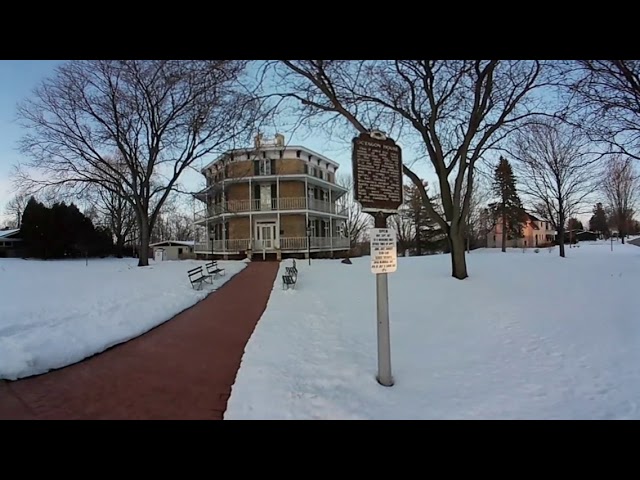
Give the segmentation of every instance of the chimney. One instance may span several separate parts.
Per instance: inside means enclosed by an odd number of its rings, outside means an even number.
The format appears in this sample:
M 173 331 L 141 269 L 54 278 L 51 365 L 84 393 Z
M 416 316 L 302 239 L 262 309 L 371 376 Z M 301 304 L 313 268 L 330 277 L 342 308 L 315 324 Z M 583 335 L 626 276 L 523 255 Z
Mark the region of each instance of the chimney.
M 276 146 L 281 147 L 285 146 L 284 145 L 285 138 L 283 134 L 277 133 L 275 136 L 275 140 Z
M 263 134 L 259 133 L 255 136 L 254 141 L 255 148 L 260 148 L 260 147 L 262 143 Z

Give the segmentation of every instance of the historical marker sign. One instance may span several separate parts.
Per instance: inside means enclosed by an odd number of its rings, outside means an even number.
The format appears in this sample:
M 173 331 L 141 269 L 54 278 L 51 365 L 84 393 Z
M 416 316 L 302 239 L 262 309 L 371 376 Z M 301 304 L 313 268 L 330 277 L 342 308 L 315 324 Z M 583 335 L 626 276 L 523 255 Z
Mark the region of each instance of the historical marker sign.
M 394 229 L 390 228 L 374 228 L 370 230 L 371 264 L 371 270 L 373 274 L 392 273 L 397 270 L 397 258 L 396 233 Z
M 394 230 L 387 228 L 387 216 L 396 212 L 403 202 L 402 167 L 401 148 L 379 130 L 368 133 L 363 133 L 353 139 L 352 161 L 354 185 L 354 199 L 360 203 L 363 212 L 371 214 L 375 220 L 375 227 L 371 231 L 371 270 L 376 276 L 376 299 L 378 350 L 378 382 L 386 387 L 394 384 L 391 369 L 388 291 L 388 280 L 387 273 L 395 272 L 397 268 L 396 247 L 396 235 Z
M 364 212 L 372 213 L 379 212 L 394 213 L 403 202 L 402 167 L 402 157 L 400 147 L 392 140 L 377 132 L 363 133 L 353 139 L 352 161 L 354 184 L 354 199 L 360 203 Z

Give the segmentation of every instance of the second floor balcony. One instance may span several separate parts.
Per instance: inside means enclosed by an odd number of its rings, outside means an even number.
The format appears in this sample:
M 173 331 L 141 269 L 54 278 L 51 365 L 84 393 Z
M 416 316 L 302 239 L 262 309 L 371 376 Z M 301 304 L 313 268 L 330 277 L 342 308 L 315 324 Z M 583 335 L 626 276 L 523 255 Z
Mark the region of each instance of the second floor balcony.
M 334 203 L 329 202 L 312 198 L 298 197 L 284 197 L 280 198 L 245 200 L 231 200 L 211 205 L 208 210 L 204 209 L 195 214 L 195 222 L 203 221 L 208 218 L 226 214 L 251 213 L 299 211 L 306 210 L 338 215 L 346 215 L 345 209 Z

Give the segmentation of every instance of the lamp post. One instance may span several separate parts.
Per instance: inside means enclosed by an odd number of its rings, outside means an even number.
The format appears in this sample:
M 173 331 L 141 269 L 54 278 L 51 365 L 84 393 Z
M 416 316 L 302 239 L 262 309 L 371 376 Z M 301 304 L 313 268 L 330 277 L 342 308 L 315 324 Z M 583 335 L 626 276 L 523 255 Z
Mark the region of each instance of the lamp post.
M 311 230 L 311 221 L 308 221 L 306 232 L 307 236 L 308 254 L 308 262 L 310 266 L 311 264 L 311 254 L 310 256 L 311 251 L 311 247 L 310 242 L 312 228 Z
M 214 257 L 214 237 L 212 236 L 210 237 L 211 247 L 211 259 L 215 258 Z

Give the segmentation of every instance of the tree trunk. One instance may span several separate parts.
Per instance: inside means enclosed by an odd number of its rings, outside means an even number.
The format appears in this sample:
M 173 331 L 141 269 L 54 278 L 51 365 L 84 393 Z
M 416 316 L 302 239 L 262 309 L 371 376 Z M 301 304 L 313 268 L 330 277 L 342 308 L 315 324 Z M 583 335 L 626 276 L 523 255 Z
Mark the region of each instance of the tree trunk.
M 506 252 L 506 248 L 507 230 L 507 220 L 503 210 L 502 219 L 502 246 L 501 250 L 502 252 Z
M 559 226 L 558 229 L 559 247 L 560 257 L 565 257 L 565 251 L 564 236 L 565 230 L 563 226 Z
M 125 237 L 122 235 L 116 235 L 116 257 L 119 258 L 123 258 L 124 245 L 125 241 Z
M 149 245 L 150 231 L 148 221 L 149 220 L 145 218 L 141 218 L 140 226 L 139 249 L 139 259 L 138 266 L 140 267 L 149 265 Z
M 421 242 L 420 229 L 420 218 L 418 214 L 416 213 L 414 220 L 416 232 L 415 233 L 415 240 L 416 256 L 421 256 L 422 254 Z
M 466 264 L 464 235 L 462 231 L 458 231 L 450 230 L 448 236 L 449 245 L 451 250 L 452 272 L 453 277 L 461 280 L 467 278 L 468 276 Z

